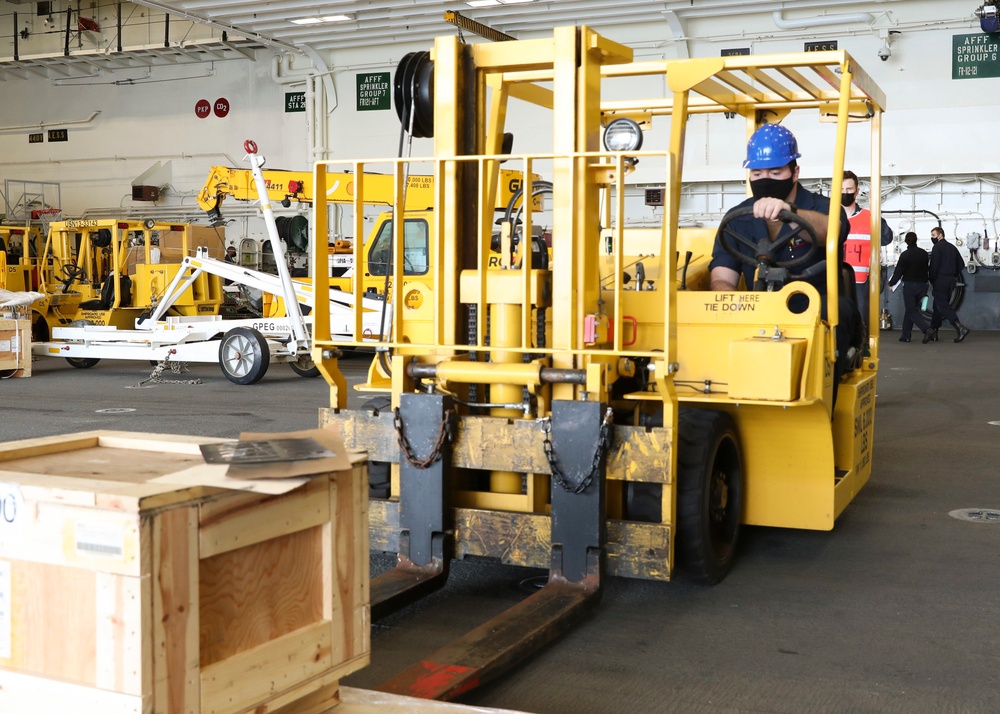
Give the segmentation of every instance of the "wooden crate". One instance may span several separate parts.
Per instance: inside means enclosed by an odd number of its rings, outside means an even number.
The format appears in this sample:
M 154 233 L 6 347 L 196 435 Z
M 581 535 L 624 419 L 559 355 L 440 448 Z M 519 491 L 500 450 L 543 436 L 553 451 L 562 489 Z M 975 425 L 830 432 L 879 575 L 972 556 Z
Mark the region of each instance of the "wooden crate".
M 0 376 L 7 377 L 31 377 L 31 322 L 26 319 L 10 319 L 0 318 Z
M 160 484 L 152 480 L 203 462 L 197 444 L 219 440 L 110 431 L 0 443 L 0 712 L 227 714 L 239 712 L 297 714 L 325 711 L 338 702 L 339 679 L 368 664 L 370 648 L 366 460 L 356 456 L 352 469 L 320 476 L 286 495 L 271 496 L 206 487 Z

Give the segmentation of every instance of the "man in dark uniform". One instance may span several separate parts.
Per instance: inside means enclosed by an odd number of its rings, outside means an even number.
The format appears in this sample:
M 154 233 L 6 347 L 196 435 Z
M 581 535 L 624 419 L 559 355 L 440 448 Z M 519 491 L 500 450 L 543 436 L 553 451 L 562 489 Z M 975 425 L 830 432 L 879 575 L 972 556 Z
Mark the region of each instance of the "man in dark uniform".
M 945 239 L 943 229 L 938 226 L 931 230 L 931 238 L 934 243 L 930 257 L 929 277 L 932 287 L 932 294 L 934 299 L 932 317 L 929 330 L 924 334 L 923 343 L 938 341 L 938 330 L 945 318 L 956 328 L 957 334 L 954 342 L 961 343 L 971 331 L 960 322 L 956 310 L 950 306 L 950 297 L 964 267 L 964 261 L 959 250 Z
M 929 257 L 926 251 L 917 246 L 917 234 L 911 231 L 904 236 L 908 248 L 900 255 L 889 283 L 891 288 L 903 280 L 903 298 L 905 311 L 900 342 L 911 342 L 912 327 L 916 325 L 919 330 L 926 335 L 929 325 L 920 312 L 920 303 L 927 290 Z
M 798 183 L 799 171 L 797 160 L 800 156 L 794 135 L 781 124 L 765 124 L 757 129 L 749 139 L 743 168 L 749 169 L 749 179 L 752 196 L 732 210 L 752 206 L 752 214 L 733 219 L 729 225 L 733 232 L 757 242 L 767 237 L 773 242 L 789 234 L 798 227 L 779 220 L 780 211 L 790 211 L 814 229 L 819 247 L 825 246 L 829 220 L 830 198 L 809 191 Z M 721 246 L 722 235 L 717 235 L 710 265 L 710 290 L 730 291 L 737 290 L 741 271 L 748 289 L 754 286 L 756 268 L 754 264 L 740 262 Z M 838 302 L 839 318 L 836 333 L 838 356 L 835 372 L 837 378 L 846 371 L 848 350 L 860 318 L 853 295 L 841 295 Z M 783 247 L 775 259 L 785 262 L 807 254 L 812 247 L 801 234 Z M 822 313 L 825 319 L 827 312 L 826 271 L 821 271 L 804 279 L 816 288 L 823 300 Z M 819 250 L 807 261 L 794 267 L 798 275 L 826 259 L 825 250 Z M 841 207 L 839 242 L 842 247 L 849 233 L 848 218 Z M 752 258 L 756 257 L 753 250 L 740 242 L 735 242 L 736 250 Z M 798 308 L 794 299 L 788 305 L 794 311 Z M 842 248 L 837 251 L 838 262 L 843 253 Z
M 755 131 L 747 144 L 747 158 L 742 165 L 751 171 L 749 177 L 752 196 L 738 205 L 736 209 L 753 206 L 753 214 L 734 219 L 730 224 L 732 230 L 756 242 L 767 236 L 773 242 L 791 233 L 795 226 L 780 221 L 778 215 L 783 210 L 795 213 L 815 230 L 819 247 L 824 246 L 828 228 L 829 198 L 809 191 L 798 184 L 799 168 L 796 160 L 802 155 L 798 152 L 796 139 L 788 129 L 778 124 L 765 124 Z M 717 236 L 710 268 L 711 290 L 737 290 L 741 270 L 748 288 L 754 285 L 755 265 L 742 263 L 724 251 Z M 800 236 L 789 243 L 776 258 L 784 262 L 808 253 L 811 247 L 805 238 Z M 823 296 L 826 291 L 826 273 L 822 272 L 806 279 Z M 795 271 L 800 274 L 812 265 L 825 260 L 825 251 L 817 251 L 814 257 L 805 263 L 795 266 Z M 848 220 L 842 210 L 840 225 L 841 243 L 848 236 Z M 753 258 L 753 251 L 747 246 L 737 242 L 739 251 Z

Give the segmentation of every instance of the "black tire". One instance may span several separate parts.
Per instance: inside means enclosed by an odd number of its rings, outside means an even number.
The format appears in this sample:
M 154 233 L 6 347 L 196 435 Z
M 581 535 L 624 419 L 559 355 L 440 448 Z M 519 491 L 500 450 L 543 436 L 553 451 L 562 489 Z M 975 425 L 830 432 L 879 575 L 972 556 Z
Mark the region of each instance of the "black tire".
M 50 331 L 48 323 L 43 316 L 37 313 L 33 313 L 35 316 L 32 323 L 32 342 L 47 342 L 50 338 Z
M 224 335 L 219 348 L 219 362 L 221 370 L 228 380 L 239 385 L 247 385 L 256 383 L 266 374 L 270 361 L 270 351 L 266 341 L 259 331 L 247 327 L 235 327 Z
M 678 415 L 679 424 L 677 465 L 678 489 L 676 551 L 679 567 L 695 578 L 709 584 L 715 584 L 725 578 L 732 566 L 737 551 L 743 498 L 743 478 L 741 452 L 735 423 L 728 413 L 712 410 L 684 409 Z
M 67 357 L 66 359 L 69 364 L 75 368 L 82 369 L 87 369 L 96 365 L 100 362 L 100 358 L 73 358 Z
M 315 378 L 320 376 L 320 371 L 311 358 L 307 355 L 300 355 L 296 361 L 292 361 L 288 363 L 292 370 L 298 375 L 305 378 Z
M 369 461 L 368 467 L 369 481 L 369 498 L 389 499 L 391 490 L 391 466 L 390 462 L 374 461 Z M 363 410 L 377 414 L 391 409 L 391 398 L 387 396 L 378 396 L 367 401 L 362 405 Z

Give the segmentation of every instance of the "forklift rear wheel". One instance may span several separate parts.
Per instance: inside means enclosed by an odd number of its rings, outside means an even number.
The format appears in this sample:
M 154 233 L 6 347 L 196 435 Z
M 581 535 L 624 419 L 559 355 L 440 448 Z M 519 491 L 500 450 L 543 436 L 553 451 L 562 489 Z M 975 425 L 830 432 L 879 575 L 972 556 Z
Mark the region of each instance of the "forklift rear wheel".
M 71 358 L 67 357 L 66 359 L 72 367 L 83 369 L 87 369 L 92 367 L 99 363 L 100 359 L 98 358 Z
M 36 316 L 32 323 L 32 342 L 47 342 L 50 338 L 50 332 L 48 324 L 44 317 L 39 314 L 34 313 Z
M 743 478 L 741 452 L 734 420 L 727 412 L 711 410 L 685 409 L 678 414 L 678 508 L 677 554 L 679 567 L 697 579 L 709 584 L 719 583 L 727 575 L 733 563 L 737 549 L 743 498 Z
M 390 462 L 374 461 L 369 461 L 368 467 L 369 479 L 369 498 L 389 499 L 391 486 L 391 466 Z M 389 410 L 391 406 L 391 398 L 387 396 L 379 396 L 366 401 L 361 408 L 365 411 L 377 415 L 381 412 Z
M 247 385 L 256 383 L 266 374 L 270 361 L 270 350 L 264 337 L 256 330 L 246 327 L 236 327 L 226 333 L 220 344 L 219 353 L 219 362 L 223 373 L 229 381 L 239 385 Z
M 288 363 L 292 370 L 298 375 L 305 378 L 314 378 L 320 376 L 320 372 L 311 358 L 307 355 L 300 355 L 296 360 Z

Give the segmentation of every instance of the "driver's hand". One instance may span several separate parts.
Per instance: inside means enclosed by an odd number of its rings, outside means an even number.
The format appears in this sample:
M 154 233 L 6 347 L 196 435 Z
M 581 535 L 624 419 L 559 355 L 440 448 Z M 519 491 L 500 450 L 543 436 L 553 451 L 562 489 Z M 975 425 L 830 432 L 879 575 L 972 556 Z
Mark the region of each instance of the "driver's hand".
M 753 216 L 757 218 L 761 218 L 772 221 L 778 221 L 781 210 L 791 210 L 789 205 L 786 201 L 776 198 L 766 197 L 757 200 L 753 205 Z

